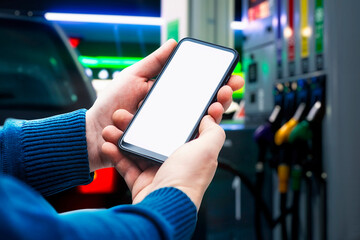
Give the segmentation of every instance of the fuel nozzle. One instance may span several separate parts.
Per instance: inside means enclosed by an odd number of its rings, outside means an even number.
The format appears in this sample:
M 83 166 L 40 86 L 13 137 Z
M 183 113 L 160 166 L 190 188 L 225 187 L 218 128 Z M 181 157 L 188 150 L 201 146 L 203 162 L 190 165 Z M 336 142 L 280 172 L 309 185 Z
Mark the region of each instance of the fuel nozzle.
M 259 144 L 265 143 L 270 145 L 273 141 L 274 137 L 274 132 L 276 131 L 278 124 L 279 126 L 280 119 L 281 107 L 278 105 L 276 105 L 273 110 L 267 122 L 262 125 L 261 125 L 255 130 L 254 137 L 255 141 Z
M 257 143 L 259 148 L 258 162 L 257 160 L 256 171 L 260 173 L 263 169 L 263 164 L 265 160 L 266 151 L 274 145 L 274 135 L 279 126 L 281 119 L 281 107 L 278 105 L 276 105 L 273 110 L 266 123 L 265 123 L 257 128 L 254 133 L 254 139 Z
M 292 131 L 299 122 L 305 110 L 306 106 L 306 104 L 304 103 L 300 103 L 293 117 L 287 122 L 275 133 L 275 137 L 274 138 L 275 144 L 279 146 L 288 141 L 289 136 Z
M 317 121 L 321 116 L 322 105 L 320 101 L 317 101 L 313 106 L 306 117 L 306 119 L 296 125 L 290 133 L 288 140 L 291 144 L 299 140 L 307 141 L 311 139 L 312 137 L 312 132 L 311 128 L 313 123 Z

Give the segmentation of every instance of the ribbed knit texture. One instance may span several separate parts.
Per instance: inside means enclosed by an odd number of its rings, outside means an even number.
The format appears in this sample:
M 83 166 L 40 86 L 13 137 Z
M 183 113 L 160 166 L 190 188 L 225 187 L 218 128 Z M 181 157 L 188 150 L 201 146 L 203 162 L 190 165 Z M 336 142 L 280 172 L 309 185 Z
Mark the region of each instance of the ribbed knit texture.
M 44 195 L 52 194 L 77 185 L 90 183 L 91 179 L 89 172 L 89 167 L 87 150 L 85 118 L 86 110 L 82 109 L 74 112 L 44 119 L 24 122 L 21 138 L 23 149 L 24 168 L 26 176 L 26 182 Z
M 3 155 L 3 172 L 14 176 L 24 181 L 44 195 L 49 195 L 69 188 L 74 186 L 91 183 L 92 177 L 89 172 L 89 167 L 87 150 L 85 118 L 86 112 L 85 108 L 66 114 L 58 115 L 53 117 L 29 121 L 11 120 L 5 123 L 4 129 L 6 133 L 7 138 L 4 139 Z
M 150 214 L 154 213 L 158 213 L 163 216 L 157 219 L 166 219 L 166 222 L 159 224 L 170 224 L 167 227 L 167 231 L 163 234 L 170 234 L 163 237 L 166 239 L 174 239 L 183 240 L 190 239 L 194 231 L 196 225 L 197 213 L 196 208 L 194 204 L 186 194 L 179 190 L 171 187 L 162 188 L 153 192 L 147 196 L 144 200 L 135 206 L 140 208 L 146 211 Z M 158 228 L 163 230 L 164 226 L 160 227 Z M 150 208 L 152 212 L 148 212 Z

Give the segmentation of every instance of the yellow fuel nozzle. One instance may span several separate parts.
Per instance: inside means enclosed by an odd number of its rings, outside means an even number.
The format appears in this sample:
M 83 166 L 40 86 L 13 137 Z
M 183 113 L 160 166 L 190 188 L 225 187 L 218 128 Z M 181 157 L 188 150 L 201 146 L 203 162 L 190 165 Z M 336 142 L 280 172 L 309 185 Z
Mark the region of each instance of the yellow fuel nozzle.
M 275 144 L 279 146 L 288 141 L 289 137 L 291 132 L 298 123 L 305 109 L 306 105 L 305 103 L 301 103 L 297 109 L 293 117 L 287 122 L 275 133 L 275 137 L 274 138 Z
M 285 142 L 287 142 L 290 134 L 291 132 L 298 123 L 298 121 L 292 118 L 279 129 L 275 134 L 274 140 L 276 145 L 280 146 L 281 145 Z

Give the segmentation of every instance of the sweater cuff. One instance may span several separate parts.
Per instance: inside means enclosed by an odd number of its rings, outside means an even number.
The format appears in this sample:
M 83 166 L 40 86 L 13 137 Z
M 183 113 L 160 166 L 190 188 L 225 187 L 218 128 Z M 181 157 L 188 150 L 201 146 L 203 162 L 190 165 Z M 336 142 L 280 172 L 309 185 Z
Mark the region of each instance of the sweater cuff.
M 170 231 L 163 232 L 165 239 L 190 239 L 195 229 L 197 218 L 197 212 L 196 207 L 189 197 L 184 193 L 176 188 L 170 187 L 165 187 L 167 188 L 162 188 L 151 193 L 141 202 L 135 206 L 139 207 L 142 209 L 149 209 L 150 212 L 154 212 L 162 216 L 160 217 L 166 221 L 162 222 L 158 222 L 159 229 L 164 229 L 164 225 L 168 225 L 167 228 Z M 170 236 L 166 235 L 170 233 Z
M 30 185 L 44 195 L 50 195 L 78 185 L 87 184 L 92 181 L 92 176 L 89 171 L 89 166 L 87 148 L 85 119 L 86 113 L 86 109 L 82 109 L 77 111 L 48 118 L 23 122 L 21 134 L 21 140 L 23 149 L 23 158 L 24 180 Z

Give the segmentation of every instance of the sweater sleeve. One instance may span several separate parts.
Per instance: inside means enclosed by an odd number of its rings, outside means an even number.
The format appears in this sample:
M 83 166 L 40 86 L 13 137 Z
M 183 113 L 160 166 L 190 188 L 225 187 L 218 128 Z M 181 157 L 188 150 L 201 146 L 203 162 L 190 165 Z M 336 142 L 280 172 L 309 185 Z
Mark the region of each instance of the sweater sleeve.
M 17 180 L 13 178 L 0 175 L 0 201 L 2 205 L 0 209 L 0 219 L 7 219 L 0 226 L 0 235 L 8 239 L 104 239 L 139 239 L 143 240 L 150 239 L 154 240 L 159 239 L 190 239 L 195 227 L 196 221 L 196 207 L 186 194 L 175 188 L 162 188 L 150 194 L 141 202 L 135 205 L 123 205 L 114 207 L 110 209 L 88 210 L 73 211 L 65 214 L 57 214 L 53 208 L 36 192 Z
M 91 183 L 93 177 L 89 172 L 89 166 L 87 152 L 85 119 L 86 111 L 84 108 L 70 113 L 59 115 L 53 117 L 30 121 L 10 119 L 6 121 L 4 126 L 0 133 L 0 172 L 6 174 L 11 175 L 25 182 L 44 195 L 49 195 L 78 185 Z

